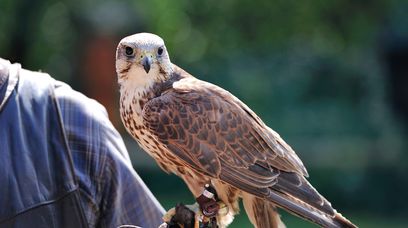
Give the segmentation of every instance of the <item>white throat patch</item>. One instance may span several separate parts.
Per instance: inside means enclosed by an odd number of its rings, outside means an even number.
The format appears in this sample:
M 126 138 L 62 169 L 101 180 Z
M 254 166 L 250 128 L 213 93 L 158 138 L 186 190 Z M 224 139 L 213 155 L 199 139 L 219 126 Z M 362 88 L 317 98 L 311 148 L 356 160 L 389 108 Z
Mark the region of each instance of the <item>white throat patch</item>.
M 126 74 L 127 76 L 122 78 L 118 78 L 118 81 L 121 87 L 120 91 L 121 93 L 125 91 L 143 89 L 150 89 L 151 87 L 155 82 L 159 76 L 159 71 L 158 67 L 155 67 L 150 70 L 149 73 L 146 73 L 142 66 L 134 65 L 132 65 Z
M 126 77 L 120 78 L 119 77 L 118 81 L 120 85 L 120 89 L 121 111 L 125 111 L 121 109 L 133 109 L 133 118 L 138 124 L 142 124 L 142 108 L 139 102 L 142 98 L 146 96 L 152 88 L 155 82 L 165 77 L 159 72 L 158 66 L 153 67 L 147 74 L 142 66 L 132 65 L 128 72 Z

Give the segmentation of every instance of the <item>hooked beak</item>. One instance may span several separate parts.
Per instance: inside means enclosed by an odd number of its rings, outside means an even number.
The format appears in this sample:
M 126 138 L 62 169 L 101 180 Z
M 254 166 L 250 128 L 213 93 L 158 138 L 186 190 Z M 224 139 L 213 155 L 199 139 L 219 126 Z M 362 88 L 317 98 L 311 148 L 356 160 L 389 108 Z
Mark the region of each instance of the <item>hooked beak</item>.
M 146 73 L 149 73 L 151 67 L 152 61 L 150 57 L 145 56 L 142 60 L 142 64 Z

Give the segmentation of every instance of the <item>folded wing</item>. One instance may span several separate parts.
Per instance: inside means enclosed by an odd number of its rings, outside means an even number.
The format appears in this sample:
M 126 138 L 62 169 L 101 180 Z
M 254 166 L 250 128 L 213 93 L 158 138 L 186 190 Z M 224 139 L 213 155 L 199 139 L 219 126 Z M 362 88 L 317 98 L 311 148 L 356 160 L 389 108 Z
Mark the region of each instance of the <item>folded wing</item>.
M 341 226 L 342 223 L 332 220 L 338 215 L 327 200 L 322 197 L 306 180 L 307 172 L 302 163 L 295 153 L 283 140 L 278 134 L 266 126 L 258 116 L 244 104 L 228 92 L 214 85 L 196 79 L 192 77 L 185 77 L 174 83 L 172 87 L 158 97 L 153 99 L 146 104 L 143 111 L 144 122 L 152 133 L 157 136 L 160 141 L 186 165 L 200 172 L 228 183 L 237 188 L 261 198 L 271 201 L 297 215 L 324 226 Z

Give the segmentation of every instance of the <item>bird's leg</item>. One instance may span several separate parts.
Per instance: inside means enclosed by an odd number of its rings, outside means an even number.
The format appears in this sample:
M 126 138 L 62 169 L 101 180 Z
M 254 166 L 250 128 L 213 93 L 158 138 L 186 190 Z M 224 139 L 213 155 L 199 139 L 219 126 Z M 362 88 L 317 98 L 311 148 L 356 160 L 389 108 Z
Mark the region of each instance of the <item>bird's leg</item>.
M 226 205 L 220 201 L 219 201 L 217 193 L 214 187 L 209 184 L 206 184 L 202 193 L 199 197 L 196 198 L 196 200 L 199 205 L 200 210 L 201 214 L 202 227 L 210 227 L 214 228 L 218 227 L 217 225 L 217 221 L 216 217 L 219 213 L 219 211 L 221 207 L 221 205 Z
M 217 222 L 216 216 L 219 215 L 220 211 L 224 212 L 228 210 L 226 206 L 222 201 L 218 201 L 218 197 L 215 188 L 208 184 L 206 184 L 200 196 L 196 198 L 197 203 L 191 205 L 187 205 L 179 204 L 174 208 L 170 209 L 162 219 L 166 222 L 159 228 L 176 228 L 180 227 L 189 228 L 214 228 L 218 227 Z

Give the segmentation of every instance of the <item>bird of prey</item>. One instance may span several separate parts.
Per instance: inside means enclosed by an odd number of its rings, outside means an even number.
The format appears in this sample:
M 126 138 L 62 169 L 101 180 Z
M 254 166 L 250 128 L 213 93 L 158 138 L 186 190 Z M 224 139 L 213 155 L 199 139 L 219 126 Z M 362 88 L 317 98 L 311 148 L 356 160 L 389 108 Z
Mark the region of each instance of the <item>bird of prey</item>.
M 183 179 L 195 197 L 200 195 L 205 184 L 211 183 L 215 188 L 219 197 L 228 207 L 228 213 L 217 219 L 219 227 L 226 227 L 240 208 L 238 202 L 242 198 L 245 209 L 252 224 L 257 228 L 284 227 L 276 208 L 280 207 L 298 216 L 324 227 L 357 227 L 335 210 L 327 200 L 317 192 L 313 186 L 306 180 L 308 174 L 302 162 L 289 145 L 274 131 L 270 128 L 245 104 L 229 92 L 215 85 L 196 78 L 171 62 L 163 39 L 156 35 L 148 33 L 140 33 L 123 38 L 118 45 L 116 55 L 116 68 L 120 90 L 120 110 L 123 123 L 127 130 L 147 153 L 154 158 L 160 167 L 167 172 L 176 174 Z

